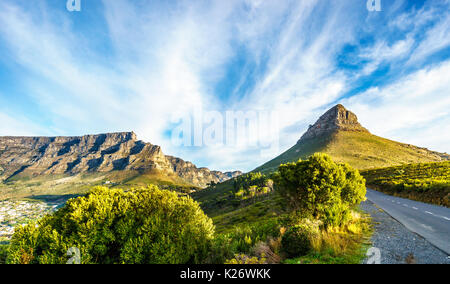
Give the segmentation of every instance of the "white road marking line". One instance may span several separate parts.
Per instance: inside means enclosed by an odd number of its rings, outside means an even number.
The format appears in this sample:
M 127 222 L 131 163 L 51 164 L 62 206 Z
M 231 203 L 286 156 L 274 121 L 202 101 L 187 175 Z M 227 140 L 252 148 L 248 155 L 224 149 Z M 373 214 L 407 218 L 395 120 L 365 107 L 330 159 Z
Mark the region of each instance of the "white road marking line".
M 417 210 L 419 209 L 415 207 L 411 207 L 415 210 Z
M 450 221 L 450 218 L 444 216 L 438 215 L 434 215 L 437 217 L 445 219 L 449 221 Z
M 425 211 L 425 213 L 432 215 L 434 215 L 434 214 L 428 211 Z

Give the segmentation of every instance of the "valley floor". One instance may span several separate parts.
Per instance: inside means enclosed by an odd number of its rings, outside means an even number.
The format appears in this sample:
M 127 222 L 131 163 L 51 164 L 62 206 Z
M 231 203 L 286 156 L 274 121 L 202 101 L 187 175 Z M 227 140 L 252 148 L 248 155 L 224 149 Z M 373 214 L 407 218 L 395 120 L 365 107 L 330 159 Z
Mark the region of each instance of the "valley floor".
M 381 264 L 403 264 L 407 263 L 428 264 L 450 264 L 450 259 L 445 253 L 438 249 L 422 237 L 408 230 L 408 229 L 370 201 L 367 201 L 361 204 L 361 209 L 369 213 L 372 217 L 374 228 L 374 233 L 371 240 L 374 247 L 379 248 L 381 252 Z

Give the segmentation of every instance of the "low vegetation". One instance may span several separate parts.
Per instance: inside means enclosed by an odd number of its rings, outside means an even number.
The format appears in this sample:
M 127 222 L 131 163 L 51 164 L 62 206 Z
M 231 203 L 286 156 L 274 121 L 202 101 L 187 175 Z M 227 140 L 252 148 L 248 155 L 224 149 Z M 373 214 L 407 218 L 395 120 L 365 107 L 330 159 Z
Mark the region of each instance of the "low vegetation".
M 7 259 L 8 255 L 8 252 L 9 246 L 5 244 L 0 244 L 0 264 L 6 264 Z
M 436 163 L 427 163 L 411 164 L 400 166 L 371 170 L 361 172 L 367 180 L 368 186 L 372 188 L 388 194 L 434 204 L 450 207 L 450 161 Z
M 196 192 L 192 194 L 193 198 L 199 201 L 207 214 L 212 217 L 221 214 L 232 211 L 237 210 L 250 204 L 254 204 L 267 199 L 274 189 L 273 181 L 266 175 L 265 175 L 258 172 L 245 174 L 220 184 L 213 184 L 208 188 L 204 190 Z
M 209 242 L 213 240 L 214 228 L 211 219 L 204 215 L 198 204 L 188 197 L 179 197 L 176 193 L 158 189 L 155 185 L 144 188 L 127 191 L 97 187 L 84 197 L 69 200 L 65 207 L 59 210 L 55 214 L 45 217 L 39 221 L 17 229 L 11 241 L 10 252 L 8 258 L 8 263 L 64 263 L 68 261 L 67 253 L 70 248 L 79 248 L 82 263 L 166 263 L 170 264 L 181 263 L 200 263 L 204 261 L 208 252 Z
M 258 196 L 266 195 L 273 191 L 273 181 L 266 176 L 258 172 L 256 173 L 249 173 L 245 175 L 240 176 L 234 179 L 234 196 L 236 200 L 240 201 L 244 200 L 253 199 Z
M 331 156 L 335 162 L 342 163 L 346 163 L 359 170 L 363 170 L 402 165 L 406 163 L 418 163 L 437 162 L 441 160 L 440 154 L 428 150 L 410 145 L 397 142 L 370 134 L 371 133 L 348 131 L 338 131 L 321 137 L 300 142 L 284 153 L 255 170 L 266 174 L 275 172 L 280 164 L 297 161 L 299 159 L 306 159 L 315 153 L 320 152 L 325 153 Z
M 150 171 L 142 172 L 130 170 L 124 171 L 115 171 L 108 173 L 92 172 L 75 175 L 46 175 L 34 177 L 16 177 L 6 182 L 0 182 L 0 201 L 10 199 L 20 200 L 25 198 L 35 198 L 41 196 L 47 196 L 56 194 L 60 195 L 83 195 L 87 193 L 95 186 L 103 186 L 113 188 L 122 188 L 127 189 L 147 186 L 149 184 L 153 184 L 163 189 L 178 191 L 187 194 L 200 189 L 188 183 L 174 174 L 167 174 L 157 171 Z
M 275 183 L 275 192 L 271 192 L 254 202 L 245 202 L 233 209 L 223 206 L 214 210 L 207 197 L 212 201 L 236 189 L 230 182 L 227 186 L 217 185 L 215 190 L 198 193 L 197 197 L 206 202 L 206 209 L 212 216 L 217 228 L 221 249 L 216 249 L 220 254 L 215 253 L 214 263 L 230 263 L 234 264 L 281 263 L 361 263 L 364 258 L 370 232 L 370 219 L 365 215 L 358 212 L 357 206 L 365 197 L 365 185 L 364 180 L 357 171 L 348 166 L 334 163 L 329 156 L 322 154 L 315 154 L 307 160 L 280 166 L 279 171 L 271 177 Z M 243 177 L 244 181 L 252 178 Z M 253 174 L 254 178 L 261 174 Z
M 364 180 L 357 171 L 348 166 L 334 163 L 328 155 L 316 154 L 307 160 L 280 166 L 279 171 L 271 177 L 258 173 L 251 173 L 222 184 L 212 184 L 210 189 L 193 194 L 208 215 L 204 213 L 197 202 L 184 194 L 160 189 L 153 185 L 147 188 L 123 190 L 114 188 L 96 187 L 86 195 L 69 200 L 65 206 L 54 213 L 26 226 L 17 228 L 9 247 L 0 247 L 0 262 L 17 263 L 66 263 L 68 259 L 67 253 L 70 248 L 80 248 L 81 263 L 219 263 L 242 264 L 311 263 L 360 263 L 364 256 L 365 241 L 370 231 L 368 218 L 357 212 L 357 206 L 364 198 Z

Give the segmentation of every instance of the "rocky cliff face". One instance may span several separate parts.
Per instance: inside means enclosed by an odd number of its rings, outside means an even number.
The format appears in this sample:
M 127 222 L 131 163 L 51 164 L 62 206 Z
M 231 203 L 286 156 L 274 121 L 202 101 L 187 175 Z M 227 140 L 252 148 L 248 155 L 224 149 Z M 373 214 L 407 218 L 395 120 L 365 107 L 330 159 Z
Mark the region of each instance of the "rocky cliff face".
M 307 132 L 301 137 L 300 141 L 305 140 L 312 139 L 334 132 L 338 130 L 350 131 L 363 132 L 369 133 L 369 131 L 363 127 L 359 123 L 356 115 L 350 111 L 346 110 L 344 106 L 339 104 L 329 110 L 319 118 L 319 119 L 315 124 L 310 126 Z
M 20 176 L 33 176 L 62 174 L 73 175 L 90 172 L 101 172 L 105 173 L 114 171 L 135 170 L 143 172 L 151 170 L 157 170 L 170 173 L 174 173 L 193 185 L 204 187 L 210 181 L 220 182 L 241 174 L 241 172 L 224 173 L 203 168 L 198 168 L 193 164 L 174 157 L 164 155 L 160 147 L 152 144 L 137 140 L 136 134 L 131 132 L 88 135 L 80 137 L 0 137 L 0 181 Z
M 332 157 L 334 161 L 341 163 L 347 163 L 353 167 L 362 170 L 394 166 L 415 163 L 439 162 L 447 160 L 450 160 L 450 155 L 446 153 L 440 153 L 423 148 L 386 139 L 372 134 L 358 122 L 357 116 L 353 113 L 347 110 L 341 105 L 336 105 L 321 116 L 314 125 L 310 126 L 307 131 L 295 145 L 283 153 L 254 170 L 266 173 L 276 172 L 280 164 L 297 161 L 300 159 L 306 159 L 315 153 L 319 152 L 328 154 Z

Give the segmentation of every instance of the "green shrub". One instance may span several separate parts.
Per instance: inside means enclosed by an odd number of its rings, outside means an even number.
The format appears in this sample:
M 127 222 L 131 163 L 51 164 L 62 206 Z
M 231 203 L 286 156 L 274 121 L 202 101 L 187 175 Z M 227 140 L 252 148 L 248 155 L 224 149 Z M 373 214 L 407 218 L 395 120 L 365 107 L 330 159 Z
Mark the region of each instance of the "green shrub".
M 232 259 L 230 259 L 225 262 L 225 264 L 236 265 L 248 264 L 249 265 L 263 264 L 267 264 L 267 259 L 264 257 L 253 257 L 243 254 L 238 254 Z
M 255 245 L 260 242 L 264 242 L 271 239 L 276 238 L 280 235 L 280 226 L 277 219 L 269 219 L 250 224 L 241 224 L 236 226 L 228 232 L 223 234 L 217 234 L 212 243 L 209 256 L 208 255 L 207 263 L 218 264 L 222 264 L 236 255 L 241 253 L 250 254 Z
M 277 220 L 265 220 L 249 225 L 242 225 L 235 227 L 233 231 L 229 235 L 232 239 L 235 244 L 236 252 L 250 253 L 252 247 L 257 243 L 261 241 L 266 241 L 270 237 L 277 237 L 279 234 L 279 226 Z
M 376 189 L 388 194 L 394 194 L 398 196 L 435 204 L 450 207 L 450 203 L 447 197 L 450 193 L 450 161 L 443 161 L 445 162 L 429 163 L 411 164 L 393 167 L 379 169 L 367 170 L 362 173 L 367 180 L 367 183 L 371 188 Z
M 298 225 L 291 227 L 283 234 L 281 242 L 282 249 L 288 257 L 293 257 L 302 256 L 308 254 L 312 249 L 312 245 L 310 239 L 315 232 L 309 226 L 301 224 L 303 225 Z
M 345 176 L 345 183 L 342 189 L 341 196 L 343 201 L 351 206 L 359 204 L 365 200 L 366 188 L 365 179 L 360 175 L 359 171 L 353 168 L 347 164 L 341 164 L 339 165 L 344 172 Z
M 347 223 L 351 218 L 351 210 L 350 210 L 348 205 L 342 202 L 336 202 L 334 203 L 329 205 L 327 209 L 325 210 L 324 211 L 324 215 L 323 219 L 325 227 L 338 227 Z
M 233 182 L 234 190 L 237 191 L 242 188 L 246 189 L 252 186 L 264 187 L 266 184 L 268 180 L 268 178 L 264 175 L 259 172 L 254 173 L 252 171 L 251 173 L 245 174 L 235 178 Z
M 203 261 L 207 254 L 214 232 L 214 227 L 210 218 L 205 215 L 197 203 L 188 197 L 179 197 L 176 193 L 158 189 L 155 185 L 147 188 L 124 191 L 120 189 L 111 189 L 100 187 L 95 188 L 84 197 L 69 200 L 65 207 L 33 224 L 18 228 L 12 238 L 8 263 L 66 263 L 68 259 L 67 253 L 70 248 L 74 247 L 79 249 L 81 253 L 81 263 L 167 263 L 171 264 L 180 263 L 199 263 Z
M 229 234 L 217 234 L 214 239 L 210 248 L 209 254 L 206 262 L 209 264 L 224 264 L 227 259 L 231 259 L 237 251 L 234 245 L 233 240 Z
M 258 196 L 266 195 L 272 191 L 273 181 L 266 176 L 258 172 L 254 173 L 249 173 L 238 177 L 233 180 L 233 187 L 234 191 L 229 193 L 233 195 L 235 199 L 241 201 L 251 199 Z
M 299 161 L 296 163 L 290 163 L 280 166 L 278 172 L 274 174 L 274 179 L 279 193 L 284 199 L 287 205 L 300 214 L 323 220 L 325 226 L 339 226 L 345 221 L 350 209 L 365 199 L 366 190 L 365 185 L 365 180 L 360 175 L 358 171 L 345 164 L 337 164 L 332 161 L 331 157 L 325 154 L 318 153 L 312 156 L 306 161 Z
M 8 253 L 8 245 L 1 245 L 0 243 L 0 264 L 5 264 L 7 259 Z

